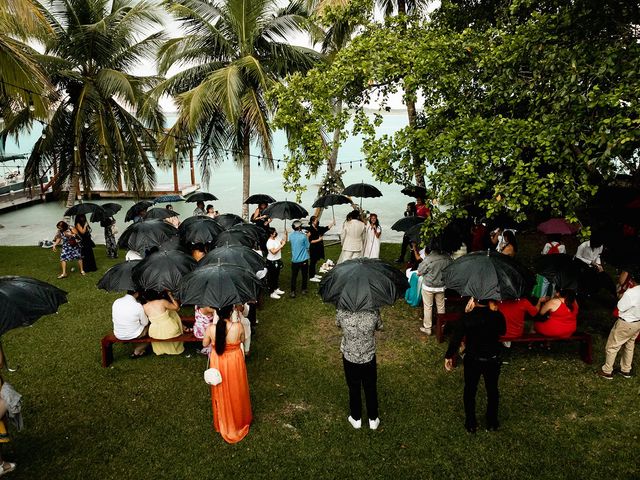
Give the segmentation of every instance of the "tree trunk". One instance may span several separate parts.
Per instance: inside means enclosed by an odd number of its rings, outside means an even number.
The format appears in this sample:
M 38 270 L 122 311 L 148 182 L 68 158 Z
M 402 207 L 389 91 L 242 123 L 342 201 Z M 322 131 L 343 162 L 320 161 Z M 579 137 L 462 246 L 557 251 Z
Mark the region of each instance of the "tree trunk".
M 421 169 L 422 167 L 422 162 L 420 157 L 413 152 L 411 152 L 412 158 L 415 182 L 417 186 L 426 187 L 424 176 Z M 412 129 L 415 129 L 417 121 L 417 118 L 415 102 L 412 100 L 407 100 L 406 102 L 409 125 Z
M 79 182 L 79 172 L 77 167 L 74 167 L 71 178 L 69 182 L 69 187 L 67 199 L 66 204 L 66 210 L 74 206 L 78 190 Z M 69 224 L 70 217 L 66 215 L 65 220 Z
M 327 172 L 332 175 L 336 169 L 339 150 L 340 145 L 339 141 L 340 141 L 341 128 L 337 126 L 333 133 L 333 140 L 331 153 L 329 158 L 327 162 Z M 342 99 L 338 99 L 335 105 L 334 110 L 336 116 L 339 116 L 342 112 L 342 106 L 343 104 Z M 320 219 L 324 208 L 319 207 L 314 210 L 314 215 Z M 318 192 L 318 196 L 320 196 L 324 193 L 319 189 Z
M 251 168 L 250 159 L 250 142 L 248 133 L 246 128 L 243 136 L 242 155 L 242 172 L 243 176 L 242 193 L 242 216 L 245 220 L 249 221 L 249 212 L 248 205 L 244 203 L 244 199 L 248 198 L 250 194 L 250 172 Z

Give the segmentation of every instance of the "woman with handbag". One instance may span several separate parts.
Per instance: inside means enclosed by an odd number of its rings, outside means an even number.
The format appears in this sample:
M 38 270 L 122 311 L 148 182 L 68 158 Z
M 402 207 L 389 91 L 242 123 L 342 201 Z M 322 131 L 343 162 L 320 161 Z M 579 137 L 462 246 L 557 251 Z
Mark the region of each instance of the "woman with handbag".
M 61 244 L 61 251 L 60 260 L 62 273 L 56 278 L 60 279 L 68 277 L 66 269 L 68 261 L 77 260 L 81 275 L 85 275 L 83 267 L 83 263 L 79 238 L 76 233 L 75 229 L 70 228 L 66 222 L 61 221 L 56 224 L 57 232 L 55 236 L 52 248 L 53 252 L 56 252 L 56 247 Z
M 84 269 L 85 272 L 92 272 L 97 271 L 97 267 L 93 250 L 95 244 L 91 237 L 91 228 L 84 214 L 80 214 L 75 217 L 75 228 L 80 236 L 81 244 L 81 251 Z
M 218 309 L 219 320 L 216 324 L 208 326 L 203 342 L 203 348 L 213 344 L 209 362 L 209 368 L 219 371 L 221 381 L 211 386 L 212 398 L 212 405 L 215 430 L 220 433 L 224 440 L 229 443 L 236 443 L 240 441 L 248 434 L 250 425 L 252 421 L 252 415 L 248 381 L 244 355 L 241 347 L 245 337 L 244 328 L 241 322 L 232 322 L 231 316 L 234 309 L 233 304 Z

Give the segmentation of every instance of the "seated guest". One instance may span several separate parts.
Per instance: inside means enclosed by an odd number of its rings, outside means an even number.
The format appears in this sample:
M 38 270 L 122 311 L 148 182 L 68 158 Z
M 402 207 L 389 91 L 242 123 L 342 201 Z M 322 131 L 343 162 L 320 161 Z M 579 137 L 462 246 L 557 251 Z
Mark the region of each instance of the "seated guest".
M 148 332 L 148 328 L 149 321 L 142 305 L 137 301 L 138 293 L 133 291 L 128 291 L 126 295 L 114 301 L 112 308 L 112 318 L 114 329 L 114 336 L 120 340 L 128 340 L 146 337 Z M 130 358 L 138 358 L 144 355 L 148 343 L 141 343 L 136 346 Z
M 553 254 L 566 254 L 566 249 L 565 245 L 561 241 L 561 235 L 557 234 L 551 234 L 547 236 L 547 243 L 545 244 L 541 253 L 542 255 Z
M 506 340 L 520 337 L 524 334 L 525 318 L 525 313 L 532 317 L 536 316 L 540 312 L 541 304 L 548 299 L 546 297 L 539 298 L 535 306 L 527 299 L 523 298 L 515 300 L 506 300 L 497 303 L 497 308 L 504 315 L 506 322 L 506 332 L 502 339 Z
M 554 337 L 567 338 L 575 333 L 577 326 L 577 317 L 579 309 L 574 290 L 564 289 L 558 292 L 555 297 L 549 300 L 540 307 L 540 315 L 550 314 L 546 321 L 539 321 L 534 323 L 534 328 L 536 332 L 545 336 Z
M 502 240 L 499 246 L 499 252 L 503 254 L 511 257 L 515 257 L 517 250 L 517 243 L 515 235 L 512 230 L 505 230 L 502 235 Z
M 158 339 L 168 339 L 179 336 L 186 330 L 182 325 L 180 318 L 177 312 L 180 307 L 178 303 L 169 291 L 161 292 L 146 291 L 143 296 L 146 302 L 144 305 L 144 310 L 150 322 L 148 333 L 151 338 Z M 182 342 L 153 342 L 152 347 L 155 354 L 160 355 L 164 354 L 175 355 L 181 354 L 184 350 L 184 346 Z
M 194 309 L 194 323 L 193 332 L 195 337 L 199 339 L 203 339 L 209 325 L 217 323 L 218 317 L 215 309 L 209 306 L 198 306 L 196 305 Z M 200 351 L 201 354 L 209 355 L 211 351 L 211 346 L 203 347 Z

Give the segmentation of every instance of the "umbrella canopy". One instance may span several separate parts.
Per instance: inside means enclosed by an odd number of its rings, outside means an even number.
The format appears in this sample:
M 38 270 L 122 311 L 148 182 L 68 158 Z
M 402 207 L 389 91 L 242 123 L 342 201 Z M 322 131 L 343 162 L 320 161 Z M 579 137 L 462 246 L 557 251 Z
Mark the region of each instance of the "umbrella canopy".
M 578 284 L 579 269 L 571 256 L 566 254 L 551 254 L 549 255 L 539 255 L 534 261 L 536 272 L 545 277 L 551 283 L 555 285 L 556 290 L 567 289 L 571 289 L 577 292 Z
M 215 242 L 219 234 L 226 230 L 215 220 L 206 216 L 194 216 L 188 218 L 180 225 L 178 229 L 181 239 L 184 244 L 193 244 L 200 243 L 205 244 Z
M 176 194 L 166 194 L 168 195 L 163 195 L 156 197 L 153 201 L 155 204 L 160 203 L 171 203 L 176 202 L 183 201 L 186 199 L 180 195 Z
M 145 200 L 138 202 L 131 207 L 126 213 L 125 218 L 125 222 L 132 221 L 135 217 L 140 211 L 144 211 L 153 206 L 153 202 Z
M 234 213 L 224 213 L 216 217 L 216 222 L 223 226 L 227 230 L 235 225 L 238 225 L 245 222 L 241 216 Z
M 375 310 L 384 305 L 390 305 L 403 296 L 409 285 L 405 274 L 389 264 L 379 259 L 358 258 L 340 263 L 324 276 L 320 284 L 319 293 L 324 302 L 332 303 L 338 308 L 354 312 L 368 310 Z
M 101 206 L 94 203 L 87 202 L 85 203 L 77 204 L 68 209 L 64 212 L 64 216 L 75 216 L 75 215 L 91 213 L 102 208 Z
M 402 189 L 401 192 L 403 194 L 414 198 L 418 198 L 425 199 L 426 197 L 427 191 L 425 187 L 415 185 L 411 185 Z
M 179 298 L 183 304 L 206 305 L 216 308 L 220 308 L 230 305 L 244 303 L 251 300 L 257 300 L 261 285 L 254 272 L 235 265 L 218 263 L 220 264 L 203 266 L 184 276 L 180 285 Z
M 446 287 L 455 290 L 462 296 L 469 296 L 481 300 L 496 300 L 517 299 L 529 294 L 533 285 L 533 276 L 525 267 L 512 258 L 494 251 L 483 252 L 479 251 L 465 255 L 457 259 L 443 270 L 443 277 Z
M 108 269 L 97 284 L 98 288 L 108 291 L 132 291 L 138 288 L 132 278 L 132 269 L 142 261 L 140 260 L 132 260 L 116 264 L 109 269 Z
M 99 222 L 113 216 L 122 209 L 122 205 L 113 202 L 109 202 L 104 204 L 100 206 L 102 208 L 94 210 L 90 218 L 90 222 Z
M 219 234 L 215 244 L 217 248 L 228 245 L 242 245 L 250 248 L 254 248 L 258 242 L 252 234 L 245 231 L 231 228 Z
M 548 234 L 553 234 L 570 235 L 574 234 L 578 231 L 579 227 L 576 225 L 568 223 L 565 219 L 561 218 L 553 218 L 542 223 L 537 226 L 537 230 L 543 233 Z
M 425 218 L 414 216 L 408 216 L 400 219 L 395 222 L 391 227 L 392 230 L 405 232 L 412 227 L 417 225 L 421 225 L 425 220 Z
M 0 335 L 11 329 L 32 324 L 42 316 L 57 312 L 59 306 L 67 302 L 66 292 L 50 284 L 30 277 L 14 276 L 0 276 Z
M 265 203 L 269 204 L 275 202 L 276 200 L 272 197 L 270 195 L 264 194 L 255 194 L 250 196 L 243 202 L 246 204 L 258 204 Z
M 252 223 L 245 223 L 241 224 L 236 224 L 228 230 L 238 231 L 242 231 L 250 235 L 259 243 L 267 241 L 269 234 L 266 228 L 264 228 Z
M 288 219 L 299 219 L 308 216 L 308 211 L 298 204 L 290 201 L 278 201 L 268 206 L 262 213 L 262 214 L 272 218 L 287 220 Z
M 179 215 L 177 212 L 163 208 L 152 208 L 146 211 L 145 219 L 164 219 L 177 216 Z
M 377 197 L 381 197 L 382 193 L 375 186 L 362 182 L 347 186 L 342 193 L 343 195 L 370 198 Z
M 636 237 L 624 237 L 616 239 L 612 239 L 606 243 L 606 247 L 602 255 L 604 261 L 620 269 L 632 273 L 637 278 L 640 274 L 640 240 Z
M 151 254 L 141 261 L 132 270 L 132 278 L 135 284 L 140 288 L 144 290 L 162 291 L 164 290 L 177 291 L 181 280 L 183 276 L 196 268 L 197 262 L 189 255 L 181 251 L 174 250 L 170 251 L 159 251 Z
M 225 263 L 237 265 L 253 272 L 257 272 L 266 268 L 266 259 L 262 256 L 250 248 L 242 245 L 225 245 L 216 248 L 204 256 L 198 263 L 198 268 L 208 265 L 214 265 L 220 263 Z
M 118 241 L 118 248 L 134 250 L 142 254 L 154 247 L 157 247 L 177 234 L 177 229 L 171 225 L 161 220 L 156 219 L 152 219 L 132 224 L 123 232 Z
M 414 241 L 418 243 L 421 243 L 422 237 L 422 222 L 420 223 L 415 225 L 409 228 L 405 231 L 405 235 L 410 241 Z
M 351 199 L 344 195 L 338 194 L 329 194 L 318 197 L 315 201 L 312 206 L 314 208 L 324 208 L 336 205 L 348 204 L 352 203 Z
M 212 194 L 207 192 L 198 192 L 189 196 L 186 200 L 186 202 L 196 202 L 201 201 L 205 202 L 211 200 L 217 200 L 219 199 Z

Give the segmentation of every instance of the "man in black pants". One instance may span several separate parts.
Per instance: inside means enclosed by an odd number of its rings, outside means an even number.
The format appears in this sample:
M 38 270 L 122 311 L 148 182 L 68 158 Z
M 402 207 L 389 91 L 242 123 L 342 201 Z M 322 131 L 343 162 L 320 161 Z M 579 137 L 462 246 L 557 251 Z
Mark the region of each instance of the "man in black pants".
M 493 300 L 485 301 L 476 301 L 472 299 L 468 304 L 464 315 L 455 325 L 455 330 L 446 353 L 444 366 L 447 371 L 451 371 L 453 367 L 453 356 L 457 353 L 462 341 L 466 336 L 464 360 L 464 376 L 465 384 L 464 388 L 465 428 L 470 433 L 474 433 L 478 430 L 475 409 L 477 388 L 480 376 L 484 377 L 485 387 L 487 394 L 486 428 L 490 431 L 495 431 L 499 428 L 498 415 L 499 393 L 498 388 L 498 382 L 501 364 L 500 353 L 501 345 L 498 339 L 506 333 L 506 322 L 502 313 L 497 310 L 497 304 Z

